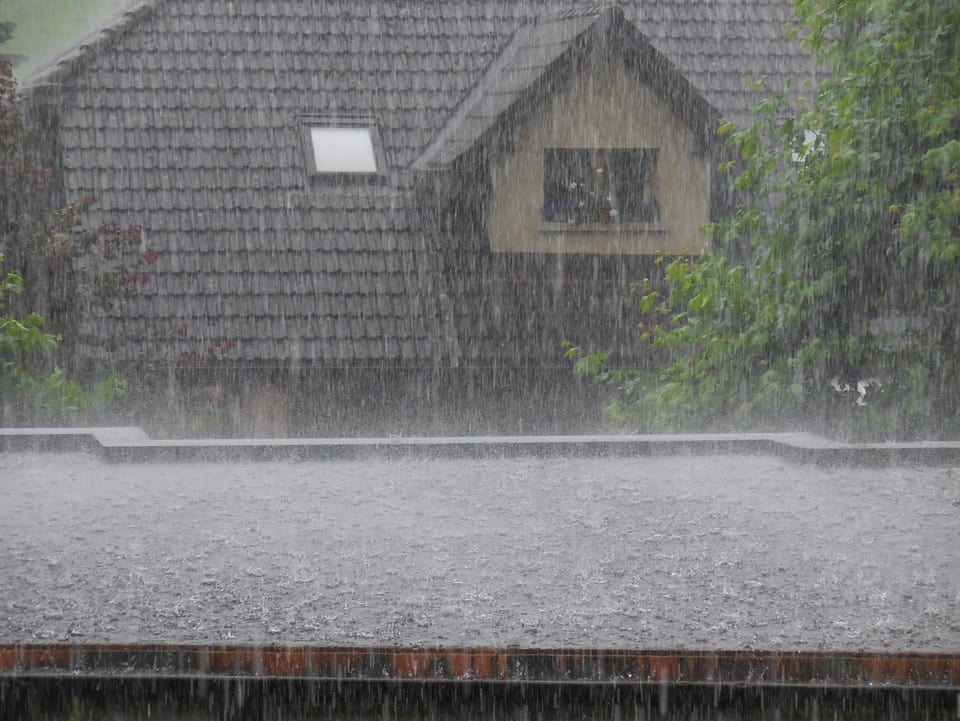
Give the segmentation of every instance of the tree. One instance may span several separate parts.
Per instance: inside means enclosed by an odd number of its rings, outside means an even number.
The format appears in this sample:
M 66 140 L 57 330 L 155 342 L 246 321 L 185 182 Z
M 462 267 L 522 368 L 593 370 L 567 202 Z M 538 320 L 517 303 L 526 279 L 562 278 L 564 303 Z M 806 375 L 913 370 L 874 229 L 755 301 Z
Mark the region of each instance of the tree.
M 757 105 L 757 122 L 745 129 L 722 126 L 740 160 L 726 166 L 744 200 L 734 215 L 709 228 L 714 244 L 699 257 L 675 258 L 666 265 L 664 285 L 640 284 L 639 310 L 650 346 L 667 359 L 655 373 L 603 368 L 604 354 L 583 355 L 574 348 L 575 370 L 617 383 L 622 395 L 610 410 L 620 421 L 658 427 L 784 423 L 785 417 L 827 420 L 844 407 L 843 417 L 874 434 L 919 435 L 928 431 L 955 432 L 960 415 L 960 158 L 960 4 L 946 0 L 796 0 L 797 34 L 829 73 L 806 103 L 791 101 L 791 87 Z
M 0 55 L 0 389 L 4 421 L 37 419 L 39 412 L 57 413 L 90 405 L 96 398 L 113 399 L 124 387 L 114 372 L 87 390 L 67 378 L 61 367 L 77 368 L 75 335 L 68 336 L 66 343 L 60 336 L 45 331 L 45 319 L 56 327 L 76 330 L 91 307 L 127 293 L 148 279 L 141 268 L 151 258 L 137 255 L 139 227 L 122 228 L 110 223 L 87 228 L 81 220 L 95 200 L 87 195 L 57 208 L 56 172 L 43 160 L 44 139 L 40 128 L 27 122 L 9 59 Z M 0 22 L 0 43 L 9 38 L 12 25 Z

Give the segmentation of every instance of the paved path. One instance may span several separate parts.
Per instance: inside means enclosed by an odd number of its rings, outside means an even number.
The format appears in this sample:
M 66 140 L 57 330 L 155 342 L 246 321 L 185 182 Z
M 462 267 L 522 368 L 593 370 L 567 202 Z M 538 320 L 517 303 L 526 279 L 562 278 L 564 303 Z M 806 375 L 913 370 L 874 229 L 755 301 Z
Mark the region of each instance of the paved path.
M 951 651 L 960 651 L 960 469 L 931 467 L 876 470 L 808 467 L 764 456 L 591 459 L 426 460 L 228 463 L 107 463 L 91 455 L 6 452 L 0 483 L 0 642 L 240 641 L 262 643 L 481 645 Z

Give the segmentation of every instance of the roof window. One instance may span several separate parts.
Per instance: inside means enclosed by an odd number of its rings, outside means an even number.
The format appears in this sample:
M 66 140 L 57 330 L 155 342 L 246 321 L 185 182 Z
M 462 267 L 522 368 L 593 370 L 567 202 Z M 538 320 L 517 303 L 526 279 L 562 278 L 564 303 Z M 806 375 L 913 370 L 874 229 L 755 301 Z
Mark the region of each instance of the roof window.
M 354 175 L 367 177 L 380 174 L 383 167 L 380 155 L 379 135 L 375 124 L 368 119 L 318 118 L 303 118 L 304 137 L 308 169 L 311 175 L 328 176 Z

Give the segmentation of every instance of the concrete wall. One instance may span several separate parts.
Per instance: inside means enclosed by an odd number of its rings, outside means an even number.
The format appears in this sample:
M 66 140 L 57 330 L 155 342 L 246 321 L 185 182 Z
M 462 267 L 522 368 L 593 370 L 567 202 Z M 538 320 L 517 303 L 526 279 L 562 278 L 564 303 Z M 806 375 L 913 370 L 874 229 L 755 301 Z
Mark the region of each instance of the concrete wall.
M 676 254 L 701 248 L 705 242 L 697 228 L 710 220 L 710 159 L 696 154 L 694 135 L 660 97 L 628 71 L 623 64 L 615 60 L 607 66 L 585 68 L 529 118 L 514 136 L 514 151 L 494 159 L 492 171 L 492 191 L 487 222 L 493 252 L 624 254 Z M 586 230 L 580 226 L 541 223 L 544 184 L 543 151 L 546 147 L 573 148 L 657 148 L 659 155 L 654 181 L 661 214 L 658 224 L 599 225 Z

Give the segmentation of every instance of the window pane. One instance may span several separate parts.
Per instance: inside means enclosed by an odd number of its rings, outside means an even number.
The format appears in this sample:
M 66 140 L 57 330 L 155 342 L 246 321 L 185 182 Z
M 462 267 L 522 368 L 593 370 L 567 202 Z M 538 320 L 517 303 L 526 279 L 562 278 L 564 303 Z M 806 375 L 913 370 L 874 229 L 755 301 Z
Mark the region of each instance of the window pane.
M 316 171 L 320 173 L 377 173 L 377 167 L 370 128 L 316 127 L 310 128 Z
M 657 156 L 657 149 L 581 149 L 547 148 L 544 152 L 544 201 L 542 215 L 544 221 L 575 224 L 614 223 L 629 221 L 638 222 L 654 222 L 658 216 L 658 206 L 654 194 L 653 174 Z

